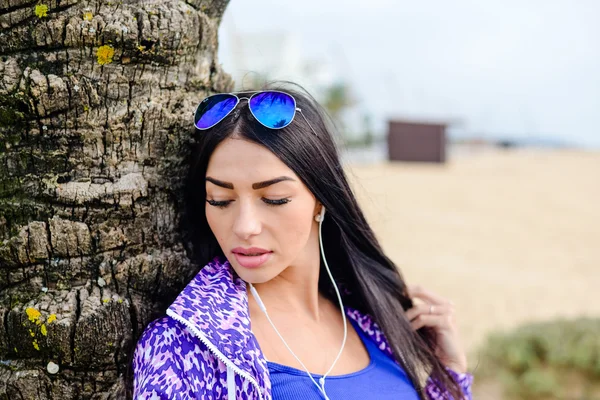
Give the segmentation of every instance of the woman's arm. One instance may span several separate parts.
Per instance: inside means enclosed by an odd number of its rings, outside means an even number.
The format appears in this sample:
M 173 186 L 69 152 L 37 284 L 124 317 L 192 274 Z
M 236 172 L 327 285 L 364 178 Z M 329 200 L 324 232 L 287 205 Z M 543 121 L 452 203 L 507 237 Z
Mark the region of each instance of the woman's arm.
M 467 360 L 466 353 L 460 340 L 454 316 L 454 304 L 440 296 L 418 285 L 410 285 L 408 289 L 410 298 L 417 298 L 425 303 L 419 304 L 414 304 L 412 308 L 406 311 L 406 315 L 413 329 L 416 330 L 426 327 L 434 329 L 436 333 L 435 353 L 439 360 L 444 364 L 447 371 L 460 386 L 465 396 L 461 400 L 472 400 L 471 388 L 473 376 L 467 372 Z M 447 394 L 442 393 L 430 376 L 426 386 L 427 393 L 432 400 L 452 398 Z

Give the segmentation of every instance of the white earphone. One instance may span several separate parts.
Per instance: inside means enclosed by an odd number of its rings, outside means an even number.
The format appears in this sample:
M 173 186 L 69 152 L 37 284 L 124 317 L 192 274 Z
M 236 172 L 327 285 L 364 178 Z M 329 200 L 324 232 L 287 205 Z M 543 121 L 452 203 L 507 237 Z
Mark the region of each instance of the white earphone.
M 321 213 L 315 216 L 315 221 L 320 222 L 324 220 L 324 216 L 325 212 L 326 211 L 324 206 L 323 205 L 320 212 Z

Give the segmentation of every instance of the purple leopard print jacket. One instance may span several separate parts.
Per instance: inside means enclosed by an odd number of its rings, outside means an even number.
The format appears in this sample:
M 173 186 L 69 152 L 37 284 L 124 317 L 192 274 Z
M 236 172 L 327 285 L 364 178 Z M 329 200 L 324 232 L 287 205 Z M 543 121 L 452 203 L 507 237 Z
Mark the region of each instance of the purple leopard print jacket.
M 143 333 L 136 346 L 133 363 L 134 375 L 134 399 L 219 399 L 272 400 L 270 379 L 266 360 L 251 329 L 247 294 L 245 281 L 235 275 L 228 260 L 223 257 L 216 257 L 207 264 L 184 289 L 168 309 L 165 316 L 150 323 Z M 346 312 L 387 355 L 392 357 L 392 352 L 382 332 L 370 317 L 348 307 Z M 464 400 L 472 400 L 471 388 L 473 377 L 470 373 L 460 374 L 448 369 L 465 393 Z M 439 391 L 429 377 L 426 387 L 427 394 L 431 400 L 451 399 L 448 393 Z

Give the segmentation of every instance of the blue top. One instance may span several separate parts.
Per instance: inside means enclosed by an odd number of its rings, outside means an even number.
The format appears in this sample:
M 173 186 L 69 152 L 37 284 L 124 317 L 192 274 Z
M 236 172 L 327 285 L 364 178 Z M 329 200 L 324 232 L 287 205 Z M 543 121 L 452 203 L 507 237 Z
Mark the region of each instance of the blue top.
M 374 342 L 350 319 L 352 325 L 365 345 L 370 357 L 370 364 L 363 369 L 349 374 L 341 375 L 330 375 L 325 378 L 325 390 L 330 400 L 369 400 L 373 399 L 382 400 L 419 400 L 418 394 L 402 368 L 378 348 Z M 272 387 L 273 400 L 323 400 L 322 396 L 305 371 L 276 363 L 267 361 Z M 316 374 L 311 374 L 317 383 L 322 375 Z

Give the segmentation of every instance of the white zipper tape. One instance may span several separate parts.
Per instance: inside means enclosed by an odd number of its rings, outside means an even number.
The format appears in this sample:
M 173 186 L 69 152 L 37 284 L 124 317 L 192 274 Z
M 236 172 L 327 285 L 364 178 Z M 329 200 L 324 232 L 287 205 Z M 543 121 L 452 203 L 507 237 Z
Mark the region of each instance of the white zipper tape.
M 238 367 L 222 353 L 197 329 L 188 321 L 171 310 L 169 308 L 165 313 L 172 318 L 183 324 L 199 339 L 204 343 L 213 354 L 229 368 L 242 377 L 250 381 L 255 387 L 261 400 L 263 399 L 262 393 L 257 381 L 247 373 Z M 228 387 L 229 385 L 229 379 L 228 381 Z

